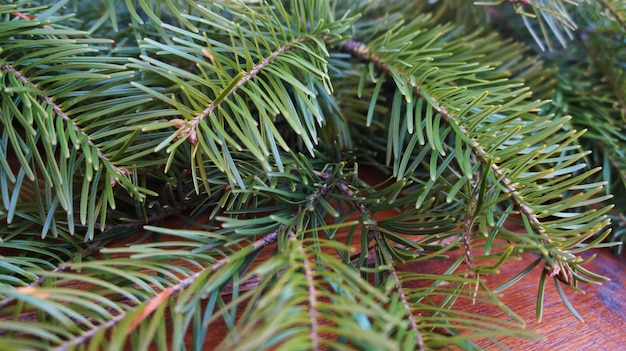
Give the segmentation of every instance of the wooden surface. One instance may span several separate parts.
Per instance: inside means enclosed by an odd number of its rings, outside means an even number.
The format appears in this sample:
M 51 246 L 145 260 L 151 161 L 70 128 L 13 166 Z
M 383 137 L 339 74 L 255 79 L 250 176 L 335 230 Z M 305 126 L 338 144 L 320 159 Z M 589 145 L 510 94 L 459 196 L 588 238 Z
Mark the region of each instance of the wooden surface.
M 502 300 L 511 308 L 528 322 L 528 327 L 537 329 L 539 336 L 544 339 L 530 342 L 511 339 L 504 343 L 513 350 L 598 350 L 617 351 L 626 350 L 626 292 L 623 288 L 626 284 L 626 255 L 616 256 L 608 249 L 592 251 L 599 255 L 584 267 L 612 279 L 601 286 L 593 285 L 584 285 L 585 294 L 566 291 L 568 298 L 585 322 L 581 324 L 564 306 L 553 283 L 547 286 L 546 291 L 544 316 L 541 323 L 535 322 L 535 298 L 537 291 L 539 268 L 534 271 L 535 275 L 520 281 L 515 290 L 506 290 Z M 503 271 L 503 277 L 515 273 L 520 268 L 513 264 L 508 264 Z
M 610 249 L 596 249 L 582 255 L 586 257 L 594 253 L 598 256 L 583 266 L 612 280 L 601 285 L 580 285 L 586 294 L 577 293 L 566 287 L 564 290 L 569 300 L 584 320 L 580 322 L 572 315 L 563 303 L 551 279 L 546 283 L 543 318 L 542 322 L 537 322 L 535 316 L 535 306 L 541 267 L 537 267 L 519 282 L 501 293 L 501 301 L 525 320 L 527 328 L 536 329 L 538 340 L 524 340 L 512 338 L 502 338 L 498 340 L 513 351 L 557 351 L 617 351 L 626 350 L 626 292 L 623 288 L 626 284 L 626 254 L 617 257 Z M 513 261 L 505 263 L 499 275 L 491 275 L 487 277 L 487 285 L 493 288 L 505 282 L 533 261 L 534 257 L 526 256 L 520 261 Z M 492 306 L 464 304 L 463 309 L 467 311 L 506 318 L 501 311 Z M 477 344 L 491 350 L 499 350 L 492 343 L 484 341 Z M 443 265 L 434 263 L 430 268 L 440 273 Z
M 553 284 L 547 284 L 545 292 L 545 306 L 542 323 L 535 322 L 535 304 L 541 267 L 537 267 L 528 275 L 511 288 L 502 293 L 501 300 L 528 323 L 526 327 L 536 329 L 540 339 L 531 341 L 509 338 L 501 339 L 504 345 L 515 351 L 554 351 L 605 351 L 626 351 L 626 292 L 623 288 L 626 284 L 626 252 L 620 256 L 614 255 L 610 249 L 597 249 L 584 254 L 585 257 L 597 253 L 597 257 L 585 265 L 587 269 L 612 279 L 600 286 L 594 285 L 582 286 L 586 293 L 581 294 L 566 290 L 569 299 L 586 322 L 581 323 L 570 313 L 562 302 Z M 531 256 L 524 256 L 521 261 L 513 261 L 505 263 L 501 270 L 501 274 L 489 276 L 488 285 L 492 288 L 511 278 L 535 259 Z M 205 350 L 211 350 L 225 335 L 226 327 L 212 327 L 205 343 Z M 469 304 L 462 306 L 465 310 L 491 316 L 500 316 L 501 312 L 487 306 Z M 446 262 L 434 262 L 425 268 L 440 273 Z M 128 238 L 127 242 L 121 241 L 116 244 L 122 245 L 132 242 L 138 238 Z M 178 223 L 166 223 L 165 226 L 176 227 Z M 420 271 L 424 271 L 424 264 L 420 262 Z M 269 254 L 272 248 L 266 248 L 265 252 Z M 484 347 L 490 344 L 484 343 Z M 488 347 L 494 350 L 498 348 Z
M 580 285 L 585 294 L 578 293 L 566 287 L 564 290 L 570 302 L 585 321 L 581 322 L 572 315 L 562 301 L 552 281 L 548 280 L 545 290 L 543 319 L 540 323 L 535 320 L 536 299 L 542 266 L 538 265 L 524 278 L 500 294 L 501 301 L 526 322 L 526 328 L 536 330 L 537 339 L 533 340 L 502 337 L 497 339 L 512 351 L 626 351 L 626 292 L 623 288 L 626 284 L 626 252 L 619 257 L 607 248 L 590 250 L 581 256 L 586 257 L 595 254 L 595 258 L 584 265 L 586 269 L 612 279 L 600 285 Z M 525 255 L 518 261 L 509 261 L 500 269 L 500 274 L 487 276 L 487 285 L 491 288 L 497 287 L 518 273 L 536 259 L 531 255 Z M 461 305 L 463 310 L 488 316 L 510 319 L 494 306 L 467 303 Z M 225 326 L 212 325 L 206 338 L 204 350 L 212 350 L 228 332 Z M 449 267 L 447 261 L 433 261 L 429 263 L 419 263 L 419 271 L 424 272 L 440 273 Z M 478 345 L 489 350 L 501 350 L 488 340 L 475 340 Z M 261 260 L 273 250 L 268 246 L 260 256 Z M 398 267 L 404 270 L 411 270 L 411 264 Z M 190 334 L 188 348 L 192 346 Z
M 526 322 L 526 328 L 537 330 L 537 340 L 506 338 L 498 338 L 505 346 L 514 351 L 626 351 L 626 279 L 626 249 L 621 256 L 616 256 L 610 248 L 592 250 L 582 254 L 583 258 L 596 254 L 594 259 L 583 265 L 586 269 L 611 279 L 601 285 L 580 285 L 585 294 L 577 293 L 565 286 L 564 290 L 569 300 L 585 322 L 581 322 L 572 315 L 562 301 L 551 279 L 546 282 L 543 317 L 541 322 L 536 321 L 536 300 L 542 263 L 513 286 L 503 291 L 500 295 L 501 301 Z M 494 288 L 509 280 L 537 258 L 532 255 L 523 255 L 520 260 L 506 262 L 498 275 L 487 275 L 487 286 Z M 494 317 L 508 318 L 499 310 L 493 306 L 465 304 L 461 307 L 467 311 Z M 206 336 L 204 350 L 211 350 L 227 333 L 226 327 L 211 325 L 210 334 Z M 422 272 L 441 273 L 449 267 L 449 261 L 431 261 L 426 264 L 422 262 L 415 268 Z M 382 175 L 365 172 L 368 183 L 373 184 L 383 181 Z M 477 342 L 480 346 L 490 350 L 501 350 L 492 343 L 486 340 Z M 267 247 L 260 256 L 261 260 L 273 251 L 273 247 Z M 402 270 L 411 270 L 411 265 L 404 265 Z M 386 214 L 382 213 L 382 217 L 375 216 L 377 221 L 383 219 Z
M 582 285 L 585 294 L 577 293 L 568 288 L 564 289 L 569 300 L 585 321 L 581 323 L 572 315 L 563 303 L 554 285 L 550 279 L 546 285 L 544 303 L 543 319 L 539 324 L 535 318 L 535 306 L 541 267 L 537 267 L 525 277 L 514 285 L 501 293 L 501 300 L 527 323 L 526 327 L 537 331 L 537 340 L 506 338 L 499 339 L 505 346 L 514 351 L 617 351 L 626 350 L 626 292 L 623 288 L 626 284 L 626 255 L 617 256 L 609 249 L 596 249 L 584 254 L 585 258 L 594 253 L 598 256 L 583 267 L 611 279 L 601 285 Z M 492 288 L 498 286 L 509 279 L 533 261 L 535 257 L 527 255 L 519 261 L 512 261 L 505 263 L 499 275 L 488 276 L 488 286 Z M 492 306 L 465 304 L 463 310 L 490 316 L 506 318 L 502 312 Z M 228 331 L 224 326 L 213 326 L 205 342 L 205 350 L 212 350 L 211 345 L 217 345 Z M 420 271 L 429 270 L 439 273 L 448 267 L 445 261 L 435 261 L 424 268 L 424 263 L 420 263 Z M 489 350 L 501 350 L 491 342 L 478 340 L 478 345 Z M 403 269 L 411 269 L 410 265 L 404 265 Z
M 580 322 L 566 309 L 553 283 L 548 285 L 545 292 L 545 310 L 541 323 L 535 322 L 535 297 L 537 292 L 538 278 L 541 268 L 536 268 L 533 275 L 519 282 L 516 290 L 505 290 L 502 301 L 527 321 L 530 328 L 536 328 L 542 340 L 535 341 L 505 340 L 506 345 L 515 350 L 610 350 L 615 351 L 626 350 L 626 292 L 624 288 L 626 281 L 626 256 L 617 257 L 608 249 L 592 251 L 599 255 L 584 267 L 612 280 L 601 285 L 583 285 L 585 295 L 565 290 L 569 300 L 584 320 L 584 324 Z M 518 271 L 519 267 L 510 263 L 503 272 L 502 278 Z

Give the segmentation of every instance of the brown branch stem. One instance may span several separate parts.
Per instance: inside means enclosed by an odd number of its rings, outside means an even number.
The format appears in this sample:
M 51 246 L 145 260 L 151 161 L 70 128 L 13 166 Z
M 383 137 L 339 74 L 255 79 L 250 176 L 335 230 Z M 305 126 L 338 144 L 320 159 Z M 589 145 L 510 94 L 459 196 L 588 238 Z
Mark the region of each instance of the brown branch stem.
M 626 31 L 626 20 L 617 9 L 614 8 L 608 1 L 604 0 L 598 0 L 598 4 L 599 2 L 616 20 Z
M 309 303 L 308 310 L 310 318 L 310 333 L 312 345 L 311 349 L 316 351 L 320 349 L 319 330 L 318 321 L 317 302 L 313 270 L 307 257 L 306 258 L 306 253 L 303 247 L 299 245 L 298 249 L 300 253 L 304 256 L 303 260 L 304 272 L 307 281 L 308 287 Z
M 279 228 L 267 234 L 262 238 L 251 243 L 236 253 L 226 257 L 190 275 L 179 282 L 168 287 L 167 289 L 171 289 L 171 296 L 173 297 L 183 290 L 190 286 L 204 273 L 208 270 L 215 271 L 219 269 L 233 259 L 233 255 L 247 255 L 253 252 L 261 249 L 277 241 L 280 232 L 286 229 L 286 225 L 281 225 Z M 73 338 L 58 346 L 53 350 L 58 351 L 62 351 L 70 349 L 76 345 L 82 344 L 91 338 L 104 328 L 107 329 L 116 325 L 124 319 L 126 313 L 121 313 L 110 320 Z M 305 268 L 309 285 L 310 301 L 310 311 L 312 318 L 316 316 L 315 305 L 316 305 L 315 294 L 313 282 L 312 269 L 305 259 Z M 315 193 L 316 199 L 322 196 L 333 187 L 329 183 L 324 182 Z M 314 173 L 325 181 L 329 179 L 327 174 L 319 172 Z M 258 281 L 252 280 L 247 290 L 254 288 Z M 314 345 L 319 345 L 319 341 L 316 336 L 312 341 Z M 146 302 L 159 298 L 158 293 Z M 318 329 L 316 323 L 312 322 L 312 328 Z M 297 211 L 308 211 L 303 206 Z M 294 235 L 291 231 L 288 236 L 294 239 Z M 317 335 L 317 332 L 312 331 L 313 335 Z
M 306 38 L 297 38 L 292 41 L 282 46 L 271 53 L 257 64 L 250 69 L 250 71 L 243 75 L 236 84 L 232 86 L 231 90 L 226 93 L 222 99 L 216 103 L 214 102 L 210 103 L 201 113 L 197 115 L 189 122 L 187 126 L 182 128 L 184 134 L 179 137 L 189 137 L 193 134 L 201 121 L 205 119 L 217 109 L 223 101 L 227 99 L 237 92 L 238 89 L 254 78 L 278 56 L 285 52 L 294 49 L 295 44 L 304 42 Z
M 415 338 L 418 351 L 425 351 L 426 349 L 423 339 L 418 327 L 418 323 L 412 312 L 412 309 L 408 301 L 400 280 L 394 267 L 392 265 L 389 270 L 389 274 L 394 281 L 396 290 L 406 312 L 410 327 L 415 333 Z M 350 197 L 361 215 L 368 221 L 368 231 L 379 244 L 383 240 L 382 236 L 376 228 L 375 222 L 371 215 L 363 203 L 357 198 L 356 198 L 354 193 L 345 183 L 339 182 L 334 185 L 347 197 Z M 380 244 L 375 247 L 382 251 L 385 257 L 392 257 L 387 247 Z
M 122 312 L 111 319 L 67 341 L 53 349 L 55 351 L 63 351 L 71 349 L 75 346 L 83 344 L 94 336 L 103 329 L 108 329 L 120 323 L 126 316 L 126 312 Z M 171 297 L 193 284 L 202 274 L 208 270 L 214 271 L 217 270 L 232 260 L 232 256 L 228 256 L 203 269 L 192 274 L 178 283 L 167 288 L 172 290 Z M 260 249 L 273 243 L 277 240 L 280 228 L 258 240 L 243 248 L 239 253 L 246 254 Z M 153 299 L 159 298 L 158 294 L 145 302 L 149 303 Z

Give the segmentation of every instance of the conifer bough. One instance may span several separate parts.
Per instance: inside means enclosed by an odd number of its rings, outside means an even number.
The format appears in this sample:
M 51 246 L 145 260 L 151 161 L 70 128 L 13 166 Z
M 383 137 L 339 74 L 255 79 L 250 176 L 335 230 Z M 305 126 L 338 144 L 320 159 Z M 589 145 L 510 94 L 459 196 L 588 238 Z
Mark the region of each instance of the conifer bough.
M 561 288 L 606 280 L 583 267 L 582 251 L 607 244 L 612 218 L 623 219 L 619 201 L 613 209 L 609 190 L 624 191 L 620 127 L 610 128 L 624 107 L 624 78 L 619 64 L 605 65 L 615 47 L 601 42 L 597 33 L 606 30 L 623 39 L 625 7 L 608 0 L 575 6 L 576 1 L 545 0 L 475 4 L 469 1 L 230 0 L 226 1 L 159 0 L 15 1 L 0 6 L 0 349 L 48 350 L 117 349 L 201 349 L 217 324 L 229 329 L 215 349 L 398 349 L 477 348 L 478 341 L 499 346 L 498 336 L 531 337 L 519 316 L 498 301 L 498 295 L 539 265 L 544 268 L 538 278 L 537 317 L 541 318 L 544 285 L 553 280 L 567 307 L 580 319 Z M 487 286 L 484 279 L 508 261 L 524 254 L 537 259 L 500 287 Z M 463 300 L 491 303 L 510 316 L 510 321 L 465 312 L 456 305 Z M 581 87 L 581 66 L 587 64 L 604 86 L 596 88 L 598 99 L 573 98 Z M 441 273 L 414 270 L 420 262 L 447 258 L 448 269 Z M 599 113 L 606 123 L 588 122 L 590 113 Z M 368 172 L 388 177 L 376 185 Z M 558 58 L 546 49 L 566 51 Z M 618 228 L 612 239 L 625 236 Z

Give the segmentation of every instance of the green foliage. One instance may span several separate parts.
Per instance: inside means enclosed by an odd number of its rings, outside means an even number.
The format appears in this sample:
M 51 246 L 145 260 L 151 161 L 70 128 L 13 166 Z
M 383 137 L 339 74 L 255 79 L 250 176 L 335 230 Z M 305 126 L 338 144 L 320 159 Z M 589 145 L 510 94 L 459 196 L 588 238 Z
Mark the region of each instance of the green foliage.
M 480 349 L 474 341 L 486 338 L 499 347 L 499 336 L 532 337 L 516 314 L 498 301 L 498 295 L 538 265 L 545 267 L 538 281 L 542 288 L 552 277 L 567 307 L 580 318 L 563 293 L 562 284 L 580 291 L 579 284 L 601 282 L 604 278 L 586 270 L 580 252 L 603 244 L 614 226 L 613 239 L 625 238 L 623 203 L 607 204 L 612 194 L 624 193 L 626 160 L 620 147 L 624 140 L 625 83 L 623 55 L 626 9 L 616 0 L 573 6 L 574 1 L 524 1 L 474 4 L 469 1 L 232 0 L 228 1 L 159 0 L 8 1 L 0 9 L 0 348 L 45 350 L 120 349 L 200 349 L 215 324 L 229 329 L 217 349 L 356 349 L 397 350 L 449 348 Z M 536 255 L 536 260 L 494 291 L 484 283 L 503 263 L 520 255 Z M 456 306 L 462 301 L 491 303 L 512 318 L 508 321 L 469 313 Z M 418 271 L 421 262 L 449 257 L 451 264 L 445 272 Z M 366 174 L 374 170 L 388 177 L 378 185 Z M 541 318 L 542 296 L 537 297 L 537 316 Z

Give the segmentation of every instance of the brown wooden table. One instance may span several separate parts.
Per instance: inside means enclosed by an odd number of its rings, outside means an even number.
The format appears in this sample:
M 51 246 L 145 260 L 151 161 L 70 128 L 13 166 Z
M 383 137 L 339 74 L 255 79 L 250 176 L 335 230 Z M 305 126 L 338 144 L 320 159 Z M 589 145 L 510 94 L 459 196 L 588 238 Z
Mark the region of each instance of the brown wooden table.
M 589 250 L 581 256 L 598 255 L 583 267 L 612 280 L 599 285 L 584 284 L 580 286 L 586 293 L 577 293 L 566 287 L 563 288 L 569 300 L 585 322 L 581 322 L 572 315 L 562 301 L 551 278 L 546 282 L 543 317 L 541 322 L 536 322 L 536 299 L 542 267 L 542 263 L 513 286 L 500 293 L 501 301 L 526 322 L 526 328 L 536 330 L 538 339 L 532 340 L 509 338 L 498 338 L 504 345 L 514 351 L 626 351 L 626 263 L 626 250 L 618 257 L 611 248 Z M 509 280 L 537 258 L 526 253 L 519 261 L 510 260 L 501 267 L 500 274 L 487 276 L 487 286 L 494 288 Z M 205 350 L 212 350 L 227 333 L 227 327 L 212 325 L 210 331 L 205 340 Z M 463 310 L 490 316 L 496 316 L 508 319 L 503 312 L 490 305 L 464 304 Z M 419 262 L 419 271 L 424 272 L 440 273 L 449 267 L 449 261 L 434 260 L 427 263 Z M 490 341 L 476 341 L 480 346 L 490 350 L 499 350 Z M 261 260 L 272 252 L 273 247 L 266 247 L 258 258 Z M 367 178 L 373 178 L 371 184 L 383 179 L 374 173 Z M 410 265 L 404 265 L 403 269 L 411 269 Z M 388 214 L 382 213 L 378 221 Z M 191 348 L 191 334 L 188 339 Z M 177 222 L 169 227 L 177 227 Z
M 507 338 L 501 340 L 505 345 L 513 350 L 536 351 L 576 351 L 580 350 L 599 351 L 626 351 L 626 292 L 624 288 L 626 284 L 626 251 L 620 256 L 614 255 L 610 249 L 595 249 L 585 255 L 596 253 L 597 257 L 585 265 L 587 269 L 610 278 L 610 282 L 605 282 L 602 286 L 590 285 L 583 286 L 585 294 L 567 292 L 569 299 L 586 322 L 581 323 L 570 313 L 562 302 L 553 284 L 546 284 L 543 320 L 540 324 L 535 321 L 535 304 L 541 267 L 536 267 L 533 271 L 514 286 L 504 291 L 501 298 L 504 303 L 527 322 L 527 327 L 536 329 L 540 339 L 531 341 Z M 506 281 L 535 259 L 531 256 L 524 256 L 521 261 L 513 261 L 505 263 L 501 270 L 501 274 L 489 276 L 489 287 L 495 287 Z M 212 327 L 205 344 L 205 349 L 210 350 L 223 338 L 226 332 L 226 327 Z M 464 308 L 468 311 L 491 315 L 502 313 L 495 309 L 480 305 L 465 305 Z M 134 241 L 137 237 L 117 242 L 119 246 Z M 442 263 L 433 263 L 432 269 L 437 270 Z M 165 226 L 176 227 L 179 223 L 166 224 Z M 381 178 L 371 175 L 370 178 Z
M 626 283 L 626 252 L 618 257 L 610 248 L 592 250 L 582 255 L 586 257 L 595 253 L 596 257 L 583 266 L 588 269 L 611 279 L 601 285 L 580 285 L 585 294 L 577 293 L 565 286 L 564 289 L 569 301 L 584 320 L 582 323 L 572 315 L 562 301 L 551 278 L 546 282 L 543 318 L 541 322 L 536 321 L 536 301 L 542 265 L 538 265 L 527 275 L 514 285 L 499 294 L 502 302 L 526 322 L 526 327 L 535 330 L 538 335 L 538 340 L 527 340 L 504 337 L 497 339 L 513 351 L 588 351 L 619 351 L 626 350 Z M 486 276 L 489 288 L 495 288 L 514 276 L 536 258 L 527 254 L 518 261 L 511 261 L 504 264 L 499 274 Z M 500 310 L 490 305 L 465 303 L 461 306 L 465 311 L 509 319 Z M 445 263 L 434 262 L 427 268 L 439 273 L 447 267 Z M 477 341 L 479 345 L 490 350 L 496 350 L 492 343 L 487 341 Z M 424 263 L 420 263 L 421 270 L 424 271 Z
M 569 300 L 585 321 L 581 322 L 574 317 L 563 303 L 552 281 L 547 281 L 545 290 L 543 319 L 539 324 L 535 318 L 535 307 L 539 278 L 542 268 L 540 264 L 513 286 L 500 293 L 501 300 L 527 323 L 526 327 L 536 330 L 538 338 L 533 340 L 510 338 L 498 338 L 504 345 L 514 351 L 619 351 L 626 350 L 626 282 L 626 253 L 619 257 L 607 248 L 592 250 L 584 254 L 585 258 L 594 253 L 598 255 L 584 267 L 611 279 L 601 285 L 582 285 L 585 294 L 577 293 L 568 288 L 564 289 Z M 492 288 L 505 282 L 533 261 L 535 257 L 528 255 L 522 257 L 520 261 L 512 261 L 505 263 L 498 275 L 490 275 L 487 280 L 488 286 Z M 490 316 L 501 316 L 508 319 L 501 311 L 493 306 L 462 304 L 463 310 Z M 217 345 L 227 332 L 226 327 L 213 325 L 205 343 L 205 350 L 211 350 L 213 345 Z M 438 273 L 447 268 L 446 262 L 436 261 L 428 264 L 426 268 Z M 499 350 L 490 341 L 476 341 L 479 346 L 492 350 Z M 425 270 L 424 263 L 420 262 L 420 272 Z M 404 265 L 402 269 L 410 269 L 410 265 Z
M 515 339 L 503 339 L 505 345 L 513 350 L 543 350 L 576 351 L 580 350 L 599 351 L 619 351 L 626 350 L 626 270 L 626 255 L 617 256 L 609 249 L 599 249 L 591 251 L 598 256 L 584 266 L 588 269 L 612 280 L 601 285 L 584 285 L 585 295 L 565 289 L 569 300 L 584 320 L 580 322 L 568 311 L 551 281 L 546 284 L 543 319 L 539 324 L 535 318 L 535 304 L 538 286 L 538 279 L 542 268 L 538 267 L 514 286 L 502 292 L 502 301 L 527 322 L 527 327 L 536 329 L 541 339 L 532 341 Z M 497 286 L 532 261 L 533 257 L 524 257 L 522 263 L 508 262 L 503 268 L 500 276 L 494 276 L 489 283 Z M 479 307 L 469 307 L 476 312 L 490 313 L 494 311 L 481 311 Z

